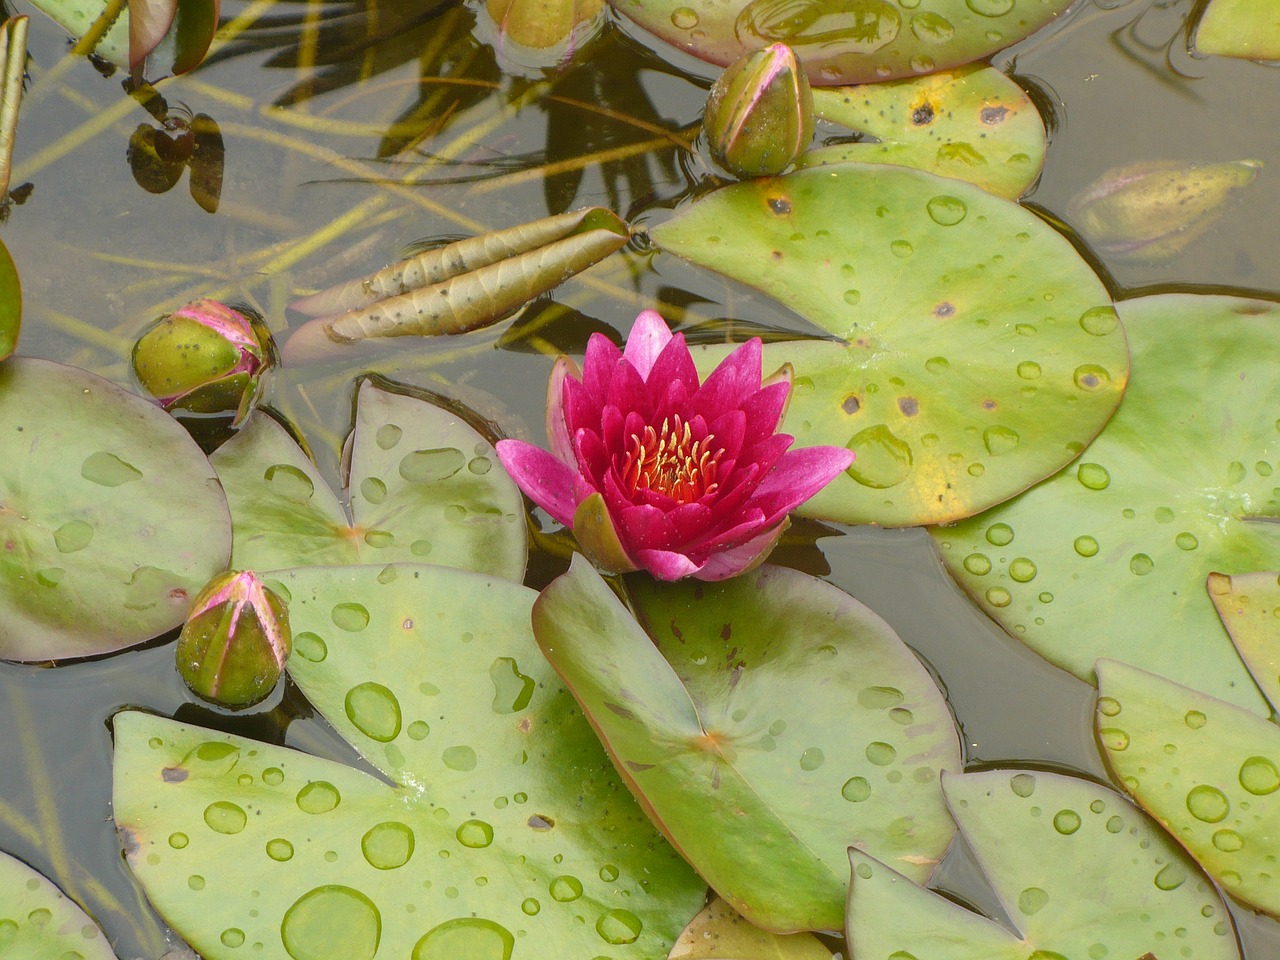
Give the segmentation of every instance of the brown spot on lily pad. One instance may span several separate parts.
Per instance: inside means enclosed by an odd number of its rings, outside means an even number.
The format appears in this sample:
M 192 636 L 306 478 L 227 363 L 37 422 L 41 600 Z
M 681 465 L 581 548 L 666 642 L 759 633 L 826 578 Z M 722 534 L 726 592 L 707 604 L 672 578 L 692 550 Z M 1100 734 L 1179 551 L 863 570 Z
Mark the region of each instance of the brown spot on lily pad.
M 861 406 L 860 399 L 855 395 L 851 394 L 844 399 L 841 409 L 850 416 L 859 412 Z
M 1006 118 L 1009 112 L 1007 107 L 1003 106 L 989 106 L 983 108 L 980 112 L 980 118 L 982 123 L 989 125 L 995 125 L 1003 122 Z
M 897 402 L 899 409 L 904 416 L 913 417 L 919 412 L 919 404 L 917 398 L 908 396 L 898 397 Z
M 779 261 L 783 259 L 783 255 L 781 250 L 774 249 L 771 253 L 771 258 L 776 261 Z
M 996 408 L 997 404 L 995 400 L 989 398 L 983 400 L 981 405 L 984 410 L 992 410 Z
M 911 114 L 911 123 L 916 126 L 924 126 L 932 123 L 937 115 L 934 106 L 926 100 L 925 102 L 914 108 Z
M 946 319 L 955 315 L 956 309 L 952 303 L 944 301 L 940 303 L 933 309 L 932 313 L 935 318 L 942 319 Z
M 162 774 L 162 780 L 167 783 L 176 783 L 185 781 L 189 777 L 189 772 L 186 768 L 179 766 L 163 767 Z
M 793 209 L 790 200 L 785 197 L 767 197 L 767 203 L 770 209 L 775 215 L 782 216 L 789 215 Z
M 554 820 L 549 817 L 539 814 L 533 814 L 528 818 L 527 825 L 534 830 L 545 831 L 550 830 L 555 827 Z

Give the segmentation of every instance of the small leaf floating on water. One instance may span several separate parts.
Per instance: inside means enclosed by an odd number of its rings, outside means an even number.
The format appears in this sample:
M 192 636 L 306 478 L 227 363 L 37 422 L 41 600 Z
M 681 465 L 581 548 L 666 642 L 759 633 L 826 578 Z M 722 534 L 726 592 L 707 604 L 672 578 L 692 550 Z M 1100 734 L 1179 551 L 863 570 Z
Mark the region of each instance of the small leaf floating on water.
M 22 92 L 22 84 L 25 67 L 28 17 L 12 17 L 0 25 L 0 202 L 4 199 L 8 191 L 10 179 L 12 152 Z
M 324 361 L 340 353 L 342 345 L 366 339 L 411 335 L 461 334 L 501 320 L 527 302 L 621 248 L 630 238 L 630 228 L 616 214 L 598 206 L 554 216 L 436 248 L 362 278 L 339 284 L 294 302 L 293 309 L 317 318 L 296 329 L 283 349 L 285 361 L 296 364 Z

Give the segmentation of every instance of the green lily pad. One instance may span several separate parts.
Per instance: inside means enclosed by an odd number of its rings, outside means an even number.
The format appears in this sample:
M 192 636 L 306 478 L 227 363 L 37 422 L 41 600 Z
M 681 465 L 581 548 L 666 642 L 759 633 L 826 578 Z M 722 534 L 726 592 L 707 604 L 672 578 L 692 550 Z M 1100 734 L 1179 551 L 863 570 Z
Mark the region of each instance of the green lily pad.
M 796 571 L 770 567 L 717 584 L 660 584 L 642 577 L 629 582 L 648 637 L 590 565 L 576 556 L 569 571 L 545 590 L 533 609 L 534 633 L 545 655 L 570 686 L 622 774 L 665 834 L 732 907 L 760 927 L 780 932 L 839 928 L 842 921 L 847 878 L 846 849 L 852 843 L 873 851 L 919 880 L 928 875 L 954 833 L 938 787 L 939 772 L 960 768 L 958 737 L 943 697 L 922 665 L 882 620 L 840 590 Z
M 1062 960 L 1066 958 L 1138 958 L 1149 950 L 1187 960 L 1236 960 L 1240 956 L 1230 915 L 1214 888 L 1189 857 L 1124 797 L 1092 782 L 1037 771 L 996 770 L 943 778 L 943 788 L 960 830 L 1014 927 L 1014 932 L 904 878 L 859 850 L 849 851 L 853 874 L 848 913 L 848 940 L 854 957 L 926 957 L 930 960 Z
M 254 413 L 239 434 L 216 451 L 211 459 L 226 490 L 235 528 L 232 564 L 236 569 L 273 570 L 303 565 L 408 562 L 426 562 L 482 572 L 519 582 L 523 576 L 527 554 L 523 501 L 517 487 L 501 467 L 488 442 L 456 414 L 426 401 L 385 390 L 366 379 L 359 388 L 350 460 L 349 483 L 352 521 L 312 464 L 284 428 L 264 414 Z
M 715 897 L 683 930 L 666 960 L 711 960 L 730 957 L 740 960 L 832 960 L 832 952 L 816 937 L 807 933 L 783 935 L 770 933 L 751 924 L 720 898 Z
M 658 834 L 615 774 L 586 720 L 536 649 L 528 624 L 534 592 L 506 581 L 442 567 L 397 565 L 300 569 L 282 573 L 277 581 L 289 594 L 295 646 L 289 669 L 307 695 L 343 735 L 392 780 L 394 785 L 331 761 L 135 712 L 117 714 L 114 810 L 131 866 L 164 917 L 208 960 L 233 960 L 249 952 L 266 960 L 408 958 L 518 957 L 531 960 L 608 955 L 619 960 L 659 960 L 703 902 L 706 887 Z
M 970 185 L 902 167 L 841 163 L 739 184 L 717 191 L 651 232 L 661 248 L 766 292 L 840 340 L 766 344 L 765 371 L 788 362 L 794 367 L 793 391 L 783 427 L 801 445 L 847 445 L 858 453 L 855 463 L 798 511 L 810 517 L 891 526 L 946 522 L 984 510 L 1061 468 L 1090 441 L 1118 405 L 1128 370 L 1125 336 L 1102 284 L 1065 239 L 1023 208 Z
M 0 242 L 0 360 L 10 356 L 16 348 L 20 328 L 22 299 L 19 277 L 15 266 L 6 248 Z
M 1267 521 L 1280 518 L 1280 425 L 1274 403 L 1280 379 L 1271 357 L 1280 324 L 1280 305 L 1227 297 L 1164 294 L 1119 304 L 1136 360 L 1134 376 L 1120 410 L 1077 463 L 1013 501 L 957 525 L 932 531 L 947 569 L 989 615 L 1043 657 L 1090 683 L 1096 657 L 1116 657 L 1259 712 L 1267 709 L 1205 595 L 1204 582 L 1210 570 L 1230 573 L 1280 568 L 1280 525 Z
M 0 851 L 0 955 L 25 960 L 117 960 L 102 932 L 90 917 L 49 880 L 17 859 Z
M 1259 688 L 1275 710 L 1280 703 L 1280 650 L 1276 647 L 1280 631 L 1280 581 L 1275 573 L 1249 573 L 1230 576 L 1214 572 L 1209 574 L 1207 581 L 1208 593 L 1231 640 Z
M 1098 660 L 1099 695 L 1096 719 L 1099 739 L 1110 767 L 1136 801 L 1156 818 L 1233 897 L 1273 915 L 1280 915 L 1280 893 L 1275 882 L 1277 852 L 1275 841 L 1280 824 L 1280 731 L 1275 724 L 1233 705 L 1121 662 Z
M 989 66 L 976 63 L 924 77 L 852 87 L 813 89 L 815 114 L 876 139 L 811 149 L 798 162 L 803 167 L 846 161 L 897 164 L 972 183 L 1002 197 L 1017 199 L 1037 180 L 1044 161 L 1046 137 L 1043 121 L 1027 93 L 1005 74 Z
M 920 0 L 909 5 L 883 0 L 626 0 L 610 0 L 614 9 L 651 33 L 686 52 L 718 65 L 727 65 L 746 52 L 780 41 L 792 47 L 814 85 L 856 84 L 927 73 L 982 59 L 1025 38 L 1049 22 L 1068 7 L 1071 0 Z
M 161 409 L 84 370 L 46 361 L 13 357 L 0 364 L 0 564 L 0 657 L 11 660 L 42 660 L 102 654 L 151 639 L 183 622 L 192 596 L 226 564 L 232 538 L 226 502 L 209 463 L 186 431 Z
M 1197 52 L 1257 60 L 1280 60 L 1280 8 L 1271 0 L 1210 0 L 1194 32 L 1193 45 Z

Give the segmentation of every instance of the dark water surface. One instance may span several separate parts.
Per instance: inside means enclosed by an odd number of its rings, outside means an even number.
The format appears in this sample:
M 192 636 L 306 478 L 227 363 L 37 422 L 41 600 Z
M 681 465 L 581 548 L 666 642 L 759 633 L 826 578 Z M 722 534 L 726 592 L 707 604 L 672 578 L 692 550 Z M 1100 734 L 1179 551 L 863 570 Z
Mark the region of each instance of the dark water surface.
M 31 181 L 35 192 L 0 229 L 23 279 L 26 307 L 21 353 L 75 362 L 127 383 L 127 350 L 145 322 L 197 295 L 239 300 L 255 305 L 278 332 L 295 291 L 374 269 L 415 238 L 477 232 L 596 202 L 647 223 L 661 220 L 703 169 L 674 146 L 694 134 L 712 70 L 681 57 L 666 62 L 617 29 L 588 49 L 590 60 L 551 80 L 505 75 L 488 50 L 470 39 L 467 8 L 404 2 L 371 10 L 362 4 L 224 3 L 223 16 L 244 25 L 196 74 L 160 86 L 170 108 L 214 117 L 226 142 L 225 182 L 217 215 L 199 209 L 182 183 L 159 195 L 135 185 L 125 155 L 130 135 L 151 117 L 121 93 L 119 75 L 106 79 L 85 62 L 61 63 L 67 46 L 60 30 L 35 13 L 31 32 L 32 83 L 19 130 L 14 184 Z M 1213 232 L 1163 266 L 1105 263 L 1118 293 L 1174 284 L 1280 291 L 1280 69 L 1187 55 L 1181 27 L 1191 0 L 1098 0 L 1080 4 L 1053 28 L 994 60 L 1015 73 L 1055 114 L 1047 165 L 1031 202 L 1061 217 L 1071 195 L 1112 166 L 1144 160 L 1262 160 L 1266 169 Z M 353 752 L 290 691 L 271 712 L 231 719 L 194 705 L 174 672 L 172 642 L 54 669 L 0 663 L 0 846 L 48 874 L 101 921 L 121 958 L 163 954 L 163 929 L 124 866 L 110 818 L 110 716 L 129 704 L 359 764 Z M 1030 763 L 1106 779 L 1091 732 L 1093 689 L 1044 662 L 987 620 L 943 573 L 925 533 L 860 528 L 779 553 L 779 559 L 828 577 L 884 617 L 933 667 L 949 695 L 971 765 Z M 775 304 L 665 258 L 629 251 L 555 292 L 567 320 L 546 303 L 515 322 L 463 338 L 399 345 L 395 354 L 312 370 L 280 372 L 269 399 L 303 428 L 331 479 L 349 418 L 354 374 L 370 369 L 456 397 L 515 433 L 538 440 L 549 352 L 580 351 L 590 329 L 625 331 L 638 309 L 663 301 L 666 318 L 687 324 L 727 317 L 787 328 L 804 326 Z M 1280 924 L 1234 907 L 1248 960 L 1280 957 Z M 956 855 L 942 869 L 941 883 L 987 910 L 999 911 L 970 861 Z M 390 188 L 371 180 L 407 178 L 462 181 Z M 601 149 L 610 159 L 574 166 L 574 159 Z M 545 561 L 530 576 L 538 582 L 555 572 Z

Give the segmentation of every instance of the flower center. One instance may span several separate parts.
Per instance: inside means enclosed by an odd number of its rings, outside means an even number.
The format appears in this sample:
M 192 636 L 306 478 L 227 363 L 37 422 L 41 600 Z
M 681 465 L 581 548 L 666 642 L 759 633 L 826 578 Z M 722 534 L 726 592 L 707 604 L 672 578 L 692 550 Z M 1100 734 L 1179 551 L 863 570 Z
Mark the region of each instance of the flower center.
M 690 425 L 677 415 L 662 422 L 660 431 L 647 425 L 641 434 L 633 434 L 628 438 L 621 472 L 624 488 L 633 494 L 642 489 L 663 494 L 681 503 L 693 502 L 717 489 L 718 458 L 724 452 L 723 448 L 713 449 L 714 436 L 708 435 L 700 440 L 693 440 Z

